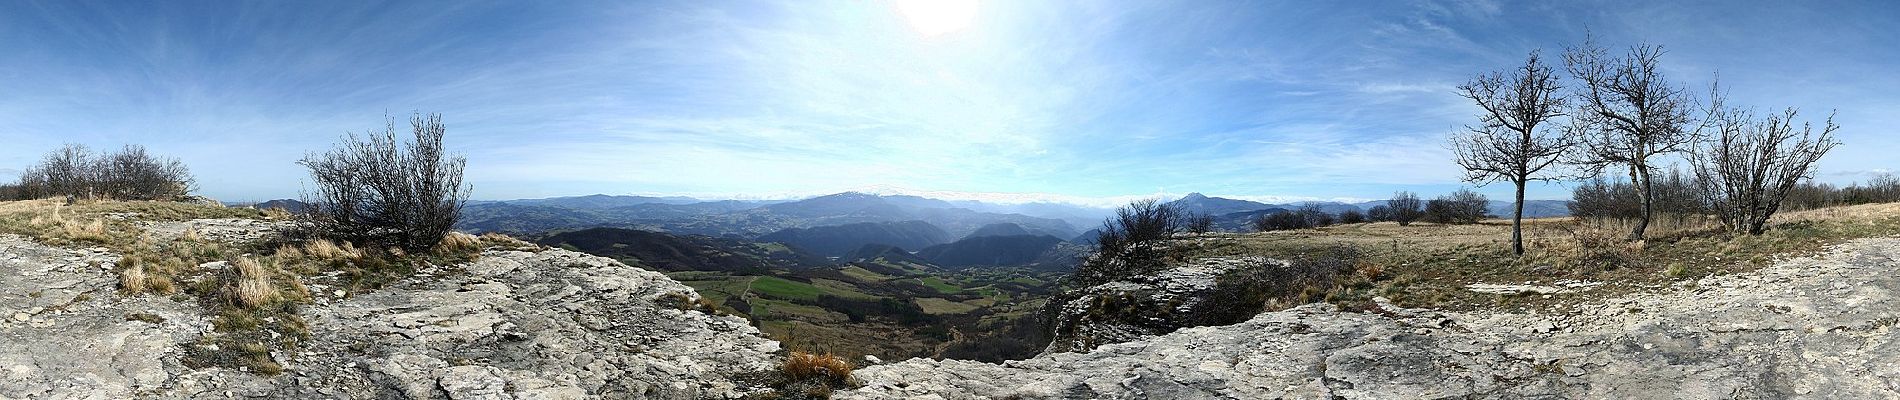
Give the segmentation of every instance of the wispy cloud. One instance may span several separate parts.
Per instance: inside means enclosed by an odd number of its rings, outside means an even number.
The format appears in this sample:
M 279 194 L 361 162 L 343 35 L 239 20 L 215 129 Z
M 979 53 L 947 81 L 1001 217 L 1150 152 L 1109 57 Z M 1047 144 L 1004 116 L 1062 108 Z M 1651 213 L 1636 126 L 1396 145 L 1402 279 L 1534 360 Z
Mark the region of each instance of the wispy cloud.
M 1688 85 L 1720 71 L 1735 100 L 1767 107 L 1798 106 L 1817 116 L 1838 107 L 1845 145 L 1821 164 L 1828 172 L 1887 169 L 1900 81 L 1886 73 L 1900 58 L 1886 38 L 1892 6 L 1879 3 L 1822 7 L 1802 4 L 1520 3 L 1477 0 L 1411 2 L 1401 8 L 1369 4 L 985 2 L 970 28 L 926 39 L 886 3 L 838 0 L 817 2 L 497 3 L 254 3 L 208 6 L 185 3 L 0 3 L 0 133 L 0 165 L 23 166 L 63 141 L 106 147 L 135 142 L 186 159 L 210 195 L 238 200 L 293 196 L 304 176 L 294 160 L 343 134 L 377 128 L 383 114 L 445 113 L 453 149 L 467 155 L 479 198 L 504 198 L 604 193 L 799 196 L 874 187 L 994 200 L 1024 199 L 1103 205 L 1140 197 L 1198 192 L 1257 199 L 1379 198 L 1395 190 L 1446 191 L 1462 185 L 1441 139 L 1476 113 L 1450 90 L 1472 75 L 1509 66 L 1533 48 L 1554 52 L 1589 28 L 1611 45 L 1653 42 L 1671 46 L 1664 63 Z M 1533 198 L 1563 197 L 1563 186 L 1533 187 Z

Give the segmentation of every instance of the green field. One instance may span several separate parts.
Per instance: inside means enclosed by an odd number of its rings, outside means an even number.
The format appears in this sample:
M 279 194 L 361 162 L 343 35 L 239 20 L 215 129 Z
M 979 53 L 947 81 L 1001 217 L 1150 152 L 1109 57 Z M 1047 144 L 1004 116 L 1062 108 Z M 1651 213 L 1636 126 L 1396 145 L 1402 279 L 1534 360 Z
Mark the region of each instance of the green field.
M 973 305 L 955 302 L 946 299 L 938 298 L 918 298 L 914 301 L 925 313 L 934 315 L 955 314 L 961 314 L 970 312 L 980 308 Z
M 881 297 L 864 293 L 857 290 L 857 286 L 847 282 L 817 278 L 813 278 L 813 285 L 823 290 L 827 294 L 840 297 L 858 300 L 874 300 Z
M 754 316 L 759 318 L 776 320 L 793 319 L 822 323 L 832 323 L 843 322 L 847 320 L 846 316 L 840 313 L 829 311 L 820 307 L 798 304 L 779 300 L 761 299 L 750 300 Z
M 752 291 L 767 296 L 781 299 L 809 301 L 814 301 L 826 291 L 810 284 L 769 276 L 759 276 L 752 284 Z
M 963 288 L 955 284 L 945 281 L 942 277 L 930 276 L 920 279 L 920 283 L 926 286 L 945 294 L 951 294 L 963 292 Z
M 855 266 L 848 266 L 840 270 L 841 273 L 864 282 L 881 282 L 893 279 L 891 276 L 881 274 L 853 265 Z

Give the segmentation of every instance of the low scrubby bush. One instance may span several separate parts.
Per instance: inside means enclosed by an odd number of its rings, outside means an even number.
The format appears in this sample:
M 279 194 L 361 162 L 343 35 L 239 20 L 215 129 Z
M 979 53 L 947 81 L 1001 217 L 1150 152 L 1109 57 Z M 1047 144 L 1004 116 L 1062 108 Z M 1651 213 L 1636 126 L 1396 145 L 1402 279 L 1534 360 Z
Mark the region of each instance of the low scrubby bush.
M 1185 229 L 1185 212 L 1168 204 L 1152 199 L 1134 201 L 1128 205 L 1118 208 L 1116 217 L 1106 220 L 1097 237 L 1098 252 L 1078 266 L 1071 278 L 1086 287 L 1116 280 L 1120 278 L 1149 271 L 1161 267 L 1158 262 L 1162 255 L 1162 242 Z
M 446 130 L 439 115 L 411 117 L 413 140 L 405 142 L 397 139 L 392 118 L 382 132 L 361 137 L 349 134 L 340 145 L 327 153 L 309 155 L 299 162 L 310 170 L 316 189 L 315 194 L 306 194 L 306 206 L 299 218 L 307 233 L 318 237 L 346 241 L 368 248 L 398 247 L 409 253 L 423 253 L 436 248 L 444 239 L 460 216 L 470 188 L 462 183 L 465 158 L 445 154 L 443 141 Z

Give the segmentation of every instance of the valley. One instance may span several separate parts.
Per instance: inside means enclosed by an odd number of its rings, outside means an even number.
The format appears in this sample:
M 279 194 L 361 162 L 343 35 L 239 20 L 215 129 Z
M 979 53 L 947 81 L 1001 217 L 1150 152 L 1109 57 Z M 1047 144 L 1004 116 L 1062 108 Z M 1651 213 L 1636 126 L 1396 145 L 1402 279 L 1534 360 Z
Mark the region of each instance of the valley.
M 993 361 L 1029 358 L 1041 352 L 1050 340 L 1039 314 L 1050 297 L 1074 288 L 1066 275 L 1093 251 L 1097 226 L 1080 222 L 1108 218 L 1110 210 L 1058 204 L 997 204 L 846 192 L 794 201 L 699 201 L 691 198 L 599 195 L 543 199 L 472 202 L 459 228 L 469 232 L 505 232 L 540 244 L 612 258 L 630 265 L 661 272 L 695 289 L 715 312 L 742 317 L 789 348 L 843 355 L 855 360 L 867 355 L 895 361 L 912 357 Z M 1360 212 L 1384 202 L 1271 204 L 1193 194 L 1166 203 L 1192 214 L 1216 216 L 1216 231 L 1247 232 L 1256 218 L 1309 206 L 1331 213 Z M 1564 205 L 1562 201 L 1530 203 L 1531 215 L 1548 215 Z

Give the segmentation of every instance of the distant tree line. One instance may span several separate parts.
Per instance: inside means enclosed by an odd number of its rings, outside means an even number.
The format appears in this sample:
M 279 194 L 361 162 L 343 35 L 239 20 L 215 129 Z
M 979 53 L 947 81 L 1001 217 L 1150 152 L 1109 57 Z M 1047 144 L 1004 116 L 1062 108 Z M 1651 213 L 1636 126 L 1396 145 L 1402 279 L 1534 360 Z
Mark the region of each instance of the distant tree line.
M 1900 202 L 1900 177 L 1890 173 L 1881 173 L 1874 176 L 1867 181 L 1856 183 L 1843 187 L 1806 180 L 1792 187 L 1784 201 L 1784 206 L 1794 210 L 1810 209 L 1835 206 L 1896 202 Z
M 1786 210 L 1801 210 L 1850 205 L 1895 202 L 1900 202 L 1900 178 L 1892 174 L 1879 174 L 1867 181 L 1851 184 L 1843 187 L 1806 180 L 1793 185 L 1780 206 Z M 1585 181 L 1573 190 L 1569 209 L 1572 216 L 1592 221 L 1635 220 L 1643 213 L 1636 187 L 1625 180 L 1608 179 L 1599 176 Z M 1657 218 L 1672 220 L 1680 224 L 1692 219 L 1716 214 L 1716 208 L 1708 199 L 1721 195 L 1709 193 L 1693 176 L 1673 168 L 1654 182 L 1653 210 Z
M 1414 193 L 1402 191 L 1395 194 L 1386 204 L 1373 206 L 1363 213 L 1353 208 L 1336 214 L 1327 213 L 1318 204 L 1307 204 L 1296 209 L 1257 216 L 1252 222 L 1253 229 L 1260 232 L 1316 228 L 1340 224 L 1350 224 L 1372 222 L 1395 222 L 1403 226 L 1419 221 L 1443 224 L 1473 224 L 1487 217 L 1486 213 L 1489 200 L 1484 196 L 1466 189 L 1460 190 L 1428 201 L 1421 199 Z
M 187 196 L 195 187 L 195 181 L 186 166 L 176 158 L 154 156 L 138 145 L 126 145 L 118 152 L 94 154 L 88 147 L 78 144 L 68 144 L 45 155 L 40 163 L 26 168 L 16 183 L 0 186 L 0 199 L 17 200 L 57 197 L 84 199 L 147 200 L 174 200 Z

